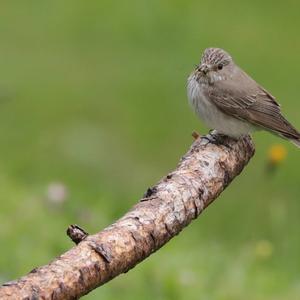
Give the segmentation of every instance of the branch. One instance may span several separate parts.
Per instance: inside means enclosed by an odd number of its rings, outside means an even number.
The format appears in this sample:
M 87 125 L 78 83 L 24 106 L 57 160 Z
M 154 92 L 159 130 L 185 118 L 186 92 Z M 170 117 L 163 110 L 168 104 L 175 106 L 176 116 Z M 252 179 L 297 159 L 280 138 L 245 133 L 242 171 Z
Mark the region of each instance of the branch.
M 194 219 L 215 199 L 242 170 L 254 153 L 254 147 L 249 136 L 237 141 L 226 137 L 221 145 L 210 144 L 205 137 L 199 138 L 194 142 L 191 148 L 181 160 L 177 168 L 162 179 L 153 187 L 149 188 L 140 202 L 136 205 L 120 219 L 97 234 L 89 235 L 77 225 L 69 227 L 68 233 L 78 245 L 63 254 L 47 265 L 33 269 L 29 274 L 17 280 L 3 284 L 0 288 L 0 299 L 76 299 L 132 268 L 161 247 L 177 234 Z

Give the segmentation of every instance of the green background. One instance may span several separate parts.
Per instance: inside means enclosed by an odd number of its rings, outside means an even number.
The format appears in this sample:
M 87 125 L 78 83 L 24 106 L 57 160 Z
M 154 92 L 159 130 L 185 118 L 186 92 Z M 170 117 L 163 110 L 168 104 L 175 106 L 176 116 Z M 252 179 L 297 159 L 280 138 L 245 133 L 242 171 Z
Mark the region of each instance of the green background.
M 100 1 L 42 1 L 2 1 L 0 9 L 0 273 L 1 283 L 26 273 L 36 266 L 44 264 L 73 246 L 64 233 L 67 225 L 77 223 L 93 234 L 122 215 L 139 199 L 146 189 L 175 167 L 179 159 L 188 149 L 192 141 L 191 133 L 194 129 L 204 134 L 207 130 L 194 115 L 188 106 L 186 94 L 186 79 L 206 47 L 215 46 L 224 48 L 231 53 L 237 63 L 277 97 L 285 114 L 296 127 L 300 128 L 299 109 L 300 24 L 299 1 L 176 1 L 172 0 Z M 247 168 L 203 215 L 163 248 L 133 270 L 87 295 L 84 299 L 229 299 L 296 299 L 300 297 L 300 238 L 299 233 L 300 193 L 300 149 L 267 133 L 260 132 L 254 135 L 257 152 Z M 267 171 L 269 147 L 279 142 L 288 150 L 287 159 L 272 171 Z M 63 185 L 68 192 L 62 204 L 52 203 L 47 191 L 56 182 Z

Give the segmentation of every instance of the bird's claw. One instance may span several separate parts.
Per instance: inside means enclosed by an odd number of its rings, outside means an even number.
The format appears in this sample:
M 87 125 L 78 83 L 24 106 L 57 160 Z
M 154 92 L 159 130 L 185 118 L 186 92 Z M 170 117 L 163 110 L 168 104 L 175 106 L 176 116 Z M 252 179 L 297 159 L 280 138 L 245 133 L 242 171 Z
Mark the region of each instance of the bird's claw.
M 202 141 L 201 142 L 202 145 L 206 145 L 210 143 L 216 145 L 223 145 L 231 149 L 231 147 L 226 141 L 227 136 L 219 133 L 215 130 L 210 130 L 208 134 L 207 135 L 202 137 Z

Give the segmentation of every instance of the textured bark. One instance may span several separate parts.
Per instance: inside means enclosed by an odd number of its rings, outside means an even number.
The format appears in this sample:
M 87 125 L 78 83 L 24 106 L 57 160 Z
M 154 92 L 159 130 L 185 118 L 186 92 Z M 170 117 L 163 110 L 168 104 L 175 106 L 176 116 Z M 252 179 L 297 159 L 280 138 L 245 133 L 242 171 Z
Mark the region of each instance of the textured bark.
M 148 189 L 141 201 L 120 219 L 116 222 L 95 235 L 88 235 L 77 226 L 69 227 L 68 234 L 79 244 L 46 265 L 36 268 L 25 276 L 17 280 L 3 284 L 0 288 L 0 299 L 76 299 L 108 281 L 120 274 L 127 271 L 161 247 L 176 235 L 206 208 L 242 170 L 254 153 L 254 147 L 249 136 L 237 141 L 227 138 L 223 141 L 223 145 L 208 144 L 205 137 L 196 140 L 189 151 L 181 160 L 177 168 L 161 180 L 155 186 Z

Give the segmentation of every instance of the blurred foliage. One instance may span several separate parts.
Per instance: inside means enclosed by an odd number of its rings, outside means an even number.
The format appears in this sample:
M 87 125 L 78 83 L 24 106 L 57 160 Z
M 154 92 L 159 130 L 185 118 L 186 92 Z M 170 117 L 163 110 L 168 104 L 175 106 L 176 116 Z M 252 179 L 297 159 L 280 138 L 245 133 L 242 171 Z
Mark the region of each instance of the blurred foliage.
M 0 241 L 0 282 L 15 278 L 48 261 L 73 246 L 64 233 L 69 224 L 78 223 L 91 232 L 99 230 L 115 220 L 133 205 L 146 189 L 173 168 L 192 142 L 191 131 L 196 130 L 202 133 L 207 131 L 192 113 L 186 100 L 186 79 L 206 47 L 217 46 L 228 50 L 239 64 L 279 100 L 288 119 L 300 129 L 299 110 L 300 20 L 299 15 L 300 1 L 181 1 L 177 0 L 83 1 L 12 1 L 1 2 L 0 19 L 0 198 Z M 216 299 L 220 300 L 249 299 L 298 299 L 300 294 L 299 259 L 300 246 L 299 231 L 300 191 L 299 178 L 299 149 L 267 133 L 254 134 L 257 150 L 255 157 L 246 169 L 205 213 L 178 237 L 132 271 L 87 295 L 84 299 Z M 269 148 L 275 143 L 282 143 L 288 152 L 286 160 L 281 163 L 273 176 L 266 176 Z

